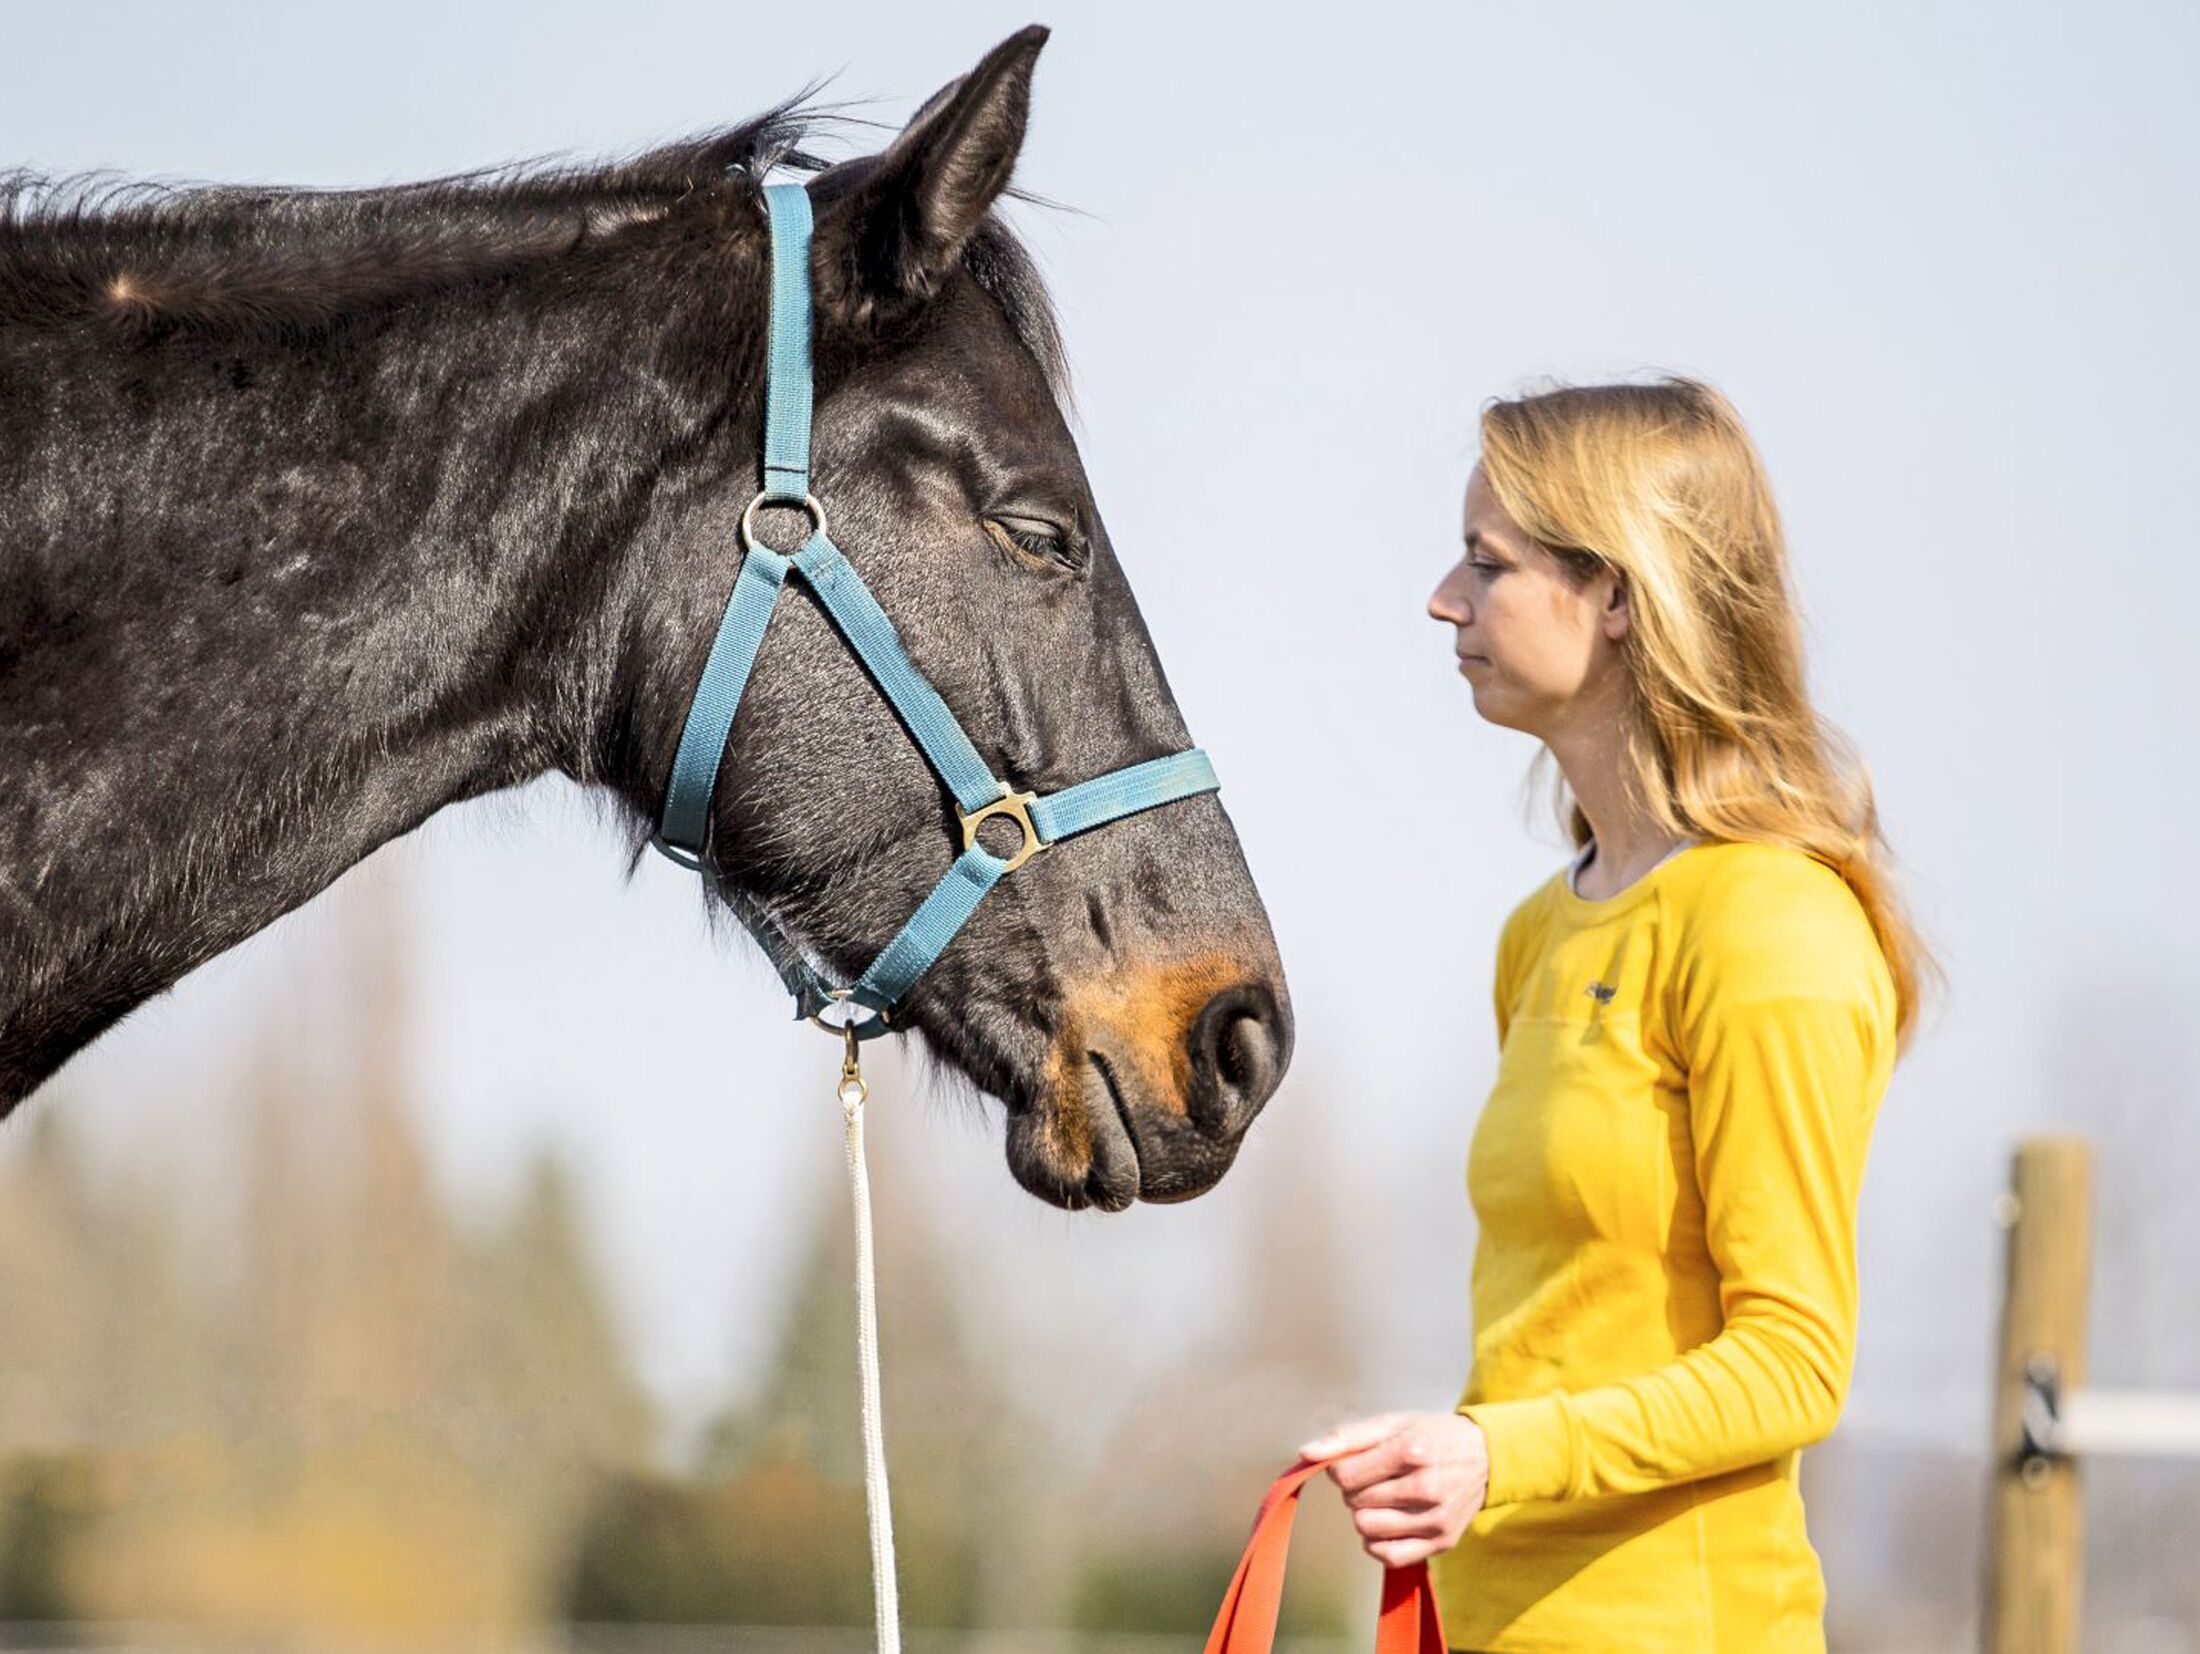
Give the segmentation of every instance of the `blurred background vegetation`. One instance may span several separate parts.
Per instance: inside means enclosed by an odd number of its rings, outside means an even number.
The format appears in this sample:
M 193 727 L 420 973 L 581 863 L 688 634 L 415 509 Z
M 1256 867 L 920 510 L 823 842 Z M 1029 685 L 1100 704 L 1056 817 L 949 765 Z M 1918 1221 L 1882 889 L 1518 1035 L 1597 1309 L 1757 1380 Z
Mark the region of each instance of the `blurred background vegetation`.
M 73 1133 L 66 1097 L 45 1099 L 8 1128 L 0 1163 L 0 1620 L 13 1647 L 189 1644 L 269 1646 L 619 1644 L 619 1626 L 729 1627 L 843 1628 L 843 1638 L 788 1646 L 864 1647 L 871 1610 L 854 1362 L 852 1244 L 844 1186 L 829 1180 L 791 1204 L 809 1223 L 765 1370 L 676 1452 L 621 1342 L 567 1165 L 546 1154 L 494 1222 L 466 1221 L 432 1178 L 401 1078 L 408 1035 L 401 909 L 387 881 L 353 890 L 340 927 L 341 961 L 317 1015 L 273 1014 L 230 1119 L 197 1122 L 237 1145 L 218 1199 L 158 1180 L 159 1144 L 129 1172 L 103 1167 Z M 1241 1339 L 1148 1395 L 1164 1413 L 1213 1382 L 1254 1400 L 1259 1428 L 1222 1431 L 1197 1476 L 1136 1444 L 1149 1434 L 1137 1408 L 1094 1466 L 1080 1470 L 1046 1403 L 987 1365 L 915 1180 L 877 1183 L 887 1421 L 905 1621 L 940 1647 L 1048 1628 L 1065 1647 L 1203 1639 L 1276 1454 L 1352 1378 L 1319 1212 L 1300 1202 L 1269 1215 Z M 1371 1624 L 1373 1573 L 1330 1508 L 1308 1513 L 1285 1627 L 1318 1640 Z

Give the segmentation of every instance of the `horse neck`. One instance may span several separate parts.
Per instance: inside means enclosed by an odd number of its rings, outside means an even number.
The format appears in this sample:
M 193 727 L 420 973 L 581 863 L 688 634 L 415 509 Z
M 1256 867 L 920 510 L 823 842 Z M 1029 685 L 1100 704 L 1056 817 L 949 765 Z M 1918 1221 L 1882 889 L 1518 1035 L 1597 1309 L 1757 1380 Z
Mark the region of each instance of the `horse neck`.
M 667 471 L 725 432 L 726 400 L 678 390 L 639 361 L 633 310 L 506 306 L 457 296 L 301 347 L 220 349 L 180 338 L 127 353 L 0 337 L 0 378 L 43 372 L 57 416 L 31 431 L 27 486 L 0 498 L 0 545 L 31 552 L 0 563 L 0 773 L 30 780 L 0 791 L 0 1116 L 72 1053 L 142 1000 L 307 900 L 368 854 L 449 803 L 557 770 L 596 780 L 619 741 L 616 669 L 630 561 Z

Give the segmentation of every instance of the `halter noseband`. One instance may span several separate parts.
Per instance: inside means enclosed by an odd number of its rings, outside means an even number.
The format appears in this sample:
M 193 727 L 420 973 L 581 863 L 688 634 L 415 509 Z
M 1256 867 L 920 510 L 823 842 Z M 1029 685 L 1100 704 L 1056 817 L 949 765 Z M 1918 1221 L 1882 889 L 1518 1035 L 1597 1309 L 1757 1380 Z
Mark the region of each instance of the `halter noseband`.
M 887 1031 L 889 1012 L 952 940 L 980 902 L 1001 878 L 1059 840 L 1167 803 L 1218 789 L 1206 753 L 1196 748 L 1117 770 L 1046 796 L 1019 791 L 993 774 L 937 691 L 910 660 L 897 633 L 861 578 L 828 537 L 824 511 L 810 491 L 809 457 L 812 417 L 810 242 L 813 219 L 807 190 L 799 184 L 780 184 L 763 191 L 772 241 L 763 487 L 741 516 L 742 565 L 687 714 L 654 845 L 677 864 L 697 872 L 734 911 L 771 959 L 796 1002 L 796 1014 L 813 1018 L 832 1002 L 850 1001 L 877 1013 L 851 1030 L 862 1039 Z M 801 577 L 890 702 L 957 804 L 964 849 L 916 911 L 852 986 L 836 987 L 767 912 L 724 880 L 709 847 L 711 808 L 732 724 L 778 596 L 790 571 Z M 777 553 L 756 538 L 753 519 L 764 506 L 806 511 L 812 532 L 791 556 Z M 980 826 L 998 816 L 1021 827 L 1024 841 L 1013 856 L 999 858 L 977 841 Z

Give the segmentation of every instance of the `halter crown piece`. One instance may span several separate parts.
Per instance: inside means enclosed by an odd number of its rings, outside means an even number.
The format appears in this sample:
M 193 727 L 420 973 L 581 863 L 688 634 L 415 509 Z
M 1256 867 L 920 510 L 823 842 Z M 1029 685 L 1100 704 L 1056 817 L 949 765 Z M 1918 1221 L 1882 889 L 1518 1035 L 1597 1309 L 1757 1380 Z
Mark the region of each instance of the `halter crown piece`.
M 810 246 L 813 218 L 807 190 L 800 184 L 778 184 L 763 191 L 772 237 L 763 486 L 741 517 L 742 565 L 686 717 L 654 845 L 677 864 L 697 872 L 734 911 L 771 959 L 796 1002 L 796 1016 L 814 1018 L 831 1003 L 848 1000 L 876 1014 L 851 1027 L 859 1039 L 886 1032 L 893 1007 L 945 949 L 1000 878 L 1060 840 L 1133 814 L 1219 788 L 1207 754 L 1196 748 L 1117 770 L 1046 796 L 1016 790 L 987 766 L 942 698 L 910 660 L 895 629 L 862 579 L 831 540 L 808 474 L 812 415 Z M 790 571 L 800 576 L 891 704 L 956 802 L 965 847 L 920 906 L 852 986 L 838 987 L 766 911 L 724 881 L 709 846 L 711 806 L 733 721 L 780 591 Z M 766 506 L 806 512 L 812 532 L 798 551 L 782 556 L 755 537 L 755 517 Z M 1002 859 L 977 841 L 980 825 L 997 815 L 1015 821 L 1025 836 L 1016 854 Z

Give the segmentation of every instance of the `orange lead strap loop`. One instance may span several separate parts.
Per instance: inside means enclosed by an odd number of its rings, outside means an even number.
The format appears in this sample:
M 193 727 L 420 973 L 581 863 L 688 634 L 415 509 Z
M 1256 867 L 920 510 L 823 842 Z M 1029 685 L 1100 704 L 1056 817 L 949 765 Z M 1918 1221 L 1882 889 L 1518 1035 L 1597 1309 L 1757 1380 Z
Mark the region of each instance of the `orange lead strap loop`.
M 1302 1461 L 1276 1480 L 1266 1494 L 1248 1543 L 1205 1648 L 1205 1654 L 1272 1654 L 1290 1536 L 1300 1491 L 1327 1461 Z M 1448 1654 L 1439 1625 L 1436 1603 L 1425 1562 L 1385 1570 L 1375 1654 Z

